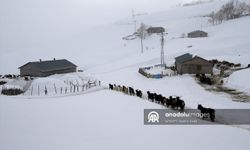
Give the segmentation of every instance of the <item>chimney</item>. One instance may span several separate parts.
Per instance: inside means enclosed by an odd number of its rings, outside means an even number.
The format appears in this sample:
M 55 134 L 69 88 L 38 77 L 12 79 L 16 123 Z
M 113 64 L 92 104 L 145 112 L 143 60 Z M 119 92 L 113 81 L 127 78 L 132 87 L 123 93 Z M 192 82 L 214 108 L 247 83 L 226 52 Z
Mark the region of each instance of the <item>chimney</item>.
M 39 59 L 40 62 L 42 62 L 42 59 Z
M 57 59 L 54 58 L 53 60 L 55 61 Z

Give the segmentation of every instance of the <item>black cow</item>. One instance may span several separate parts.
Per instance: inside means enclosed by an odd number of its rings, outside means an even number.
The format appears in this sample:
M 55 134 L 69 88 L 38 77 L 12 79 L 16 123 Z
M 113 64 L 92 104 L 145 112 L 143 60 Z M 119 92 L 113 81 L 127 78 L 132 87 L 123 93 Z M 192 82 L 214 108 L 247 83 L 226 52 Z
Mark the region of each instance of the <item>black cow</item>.
M 212 85 L 212 80 L 208 77 L 207 77 L 203 74 L 199 76 L 198 76 L 201 83 L 206 83 L 204 84 Z
M 172 106 L 174 98 L 172 96 L 168 96 L 170 97 L 165 99 L 165 104 L 167 107 Z
M 113 90 L 113 85 L 111 84 L 109 84 L 109 89 Z
M 0 85 L 3 85 L 7 83 L 6 81 L 0 81 Z
M 156 102 L 156 103 L 163 104 L 164 102 L 164 97 L 160 94 L 158 94 L 154 93 L 154 98 Z
M 140 90 L 136 90 L 136 95 L 141 98 L 142 96 L 142 91 Z
M 160 95 L 160 103 L 164 105 L 165 101 L 164 101 L 166 98 L 164 96 Z
M 6 78 L 12 79 L 12 75 L 11 74 L 7 74 L 3 76 Z
M 168 107 L 169 105 L 168 106 L 169 100 L 169 99 L 165 97 L 163 97 L 162 105 L 163 103 L 163 105 Z
M 176 109 L 181 108 L 179 109 L 184 110 L 185 104 L 185 102 L 184 101 L 179 98 L 181 97 L 176 97 L 172 102 L 172 107 L 173 109 L 178 108 Z
M 184 101 L 179 98 L 181 97 L 172 98 L 174 97 L 170 96 L 169 99 L 165 99 L 166 103 L 166 106 L 169 107 L 170 106 L 174 109 L 179 109 L 180 107 L 180 110 L 184 110 L 185 104 L 185 102 Z
M 215 110 L 211 108 L 207 108 L 203 107 L 200 103 L 197 108 L 199 111 L 200 109 L 202 116 L 203 114 L 203 119 L 204 119 L 209 117 L 213 123 L 215 119 Z M 210 115 L 207 115 L 208 114 Z
M 160 103 L 160 95 L 159 95 L 155 93 L 153 93 L 155 102 L 158 103 Z
M 131 87 L 129 87 L 129 94 L 131 95 L 135 95 L 134 89 Z
M 24 79 L 25 81 L 29 81 L 31 79 L 27 76 L 25 76 Z
M 154 94 L 149 92 L 150 91 L 147 91 L 148 97 L 149 100 L 154 101 Z
M 235 64 L 234 67 L 240 67 L 241 66 L 240 62 L 239 64 Z
M 229 63 L 230 62 L 223 60 L 225 61 L 222 61 L 223 66 L 224 65 L 228 65 Z

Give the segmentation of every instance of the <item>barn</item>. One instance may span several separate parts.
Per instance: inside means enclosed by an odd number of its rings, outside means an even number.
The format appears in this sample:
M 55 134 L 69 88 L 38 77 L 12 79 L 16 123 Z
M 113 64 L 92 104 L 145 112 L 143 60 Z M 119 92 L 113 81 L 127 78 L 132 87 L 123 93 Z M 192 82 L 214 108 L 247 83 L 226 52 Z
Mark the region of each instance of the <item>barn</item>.
M 44 77 L 55 74 L 60 74 L 65 73 L 76 72 L 76 65 L 65 59 L 56 60 L 56 59 L 46 61 L 42 61 L 40 58 L 40 61 L 33 62 L 29 62 L 20 67 L 19 66 L 20 71 L 20 75 L 23 76 L 43 77 Z
M 200 30 L 198 30 L 188 33 L 188 37 L 191 38 L 205 37 L 208 37 L 208 33 Z
M 212 74 L 213 72 L 213 64 L 208 61 L 205 59 L 198 56 L 194 56 L 194 58 L 191 54 L 187 53 L 186 54 L 179 56 L 175 58 L 175 64 L 177 71 L 178 74 Z
M 165 29 L 162 27 L 151 27 L 147 29 L 147 32 L 150 33 L 161 33 L 165 32 Z

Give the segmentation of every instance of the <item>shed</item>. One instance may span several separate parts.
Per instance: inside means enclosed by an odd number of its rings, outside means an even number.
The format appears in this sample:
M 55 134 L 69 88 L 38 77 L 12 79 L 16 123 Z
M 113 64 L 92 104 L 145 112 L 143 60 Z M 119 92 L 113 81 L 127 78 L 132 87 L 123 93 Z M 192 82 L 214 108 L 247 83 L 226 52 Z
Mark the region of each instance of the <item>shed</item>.
M 165 32 L 165 29 L 162 27 L 151 27 L 147 29 L 147 32 L 150 33 L 161 33 Z
M 200 30 L 198 30 L 188 33 L 188 37 L 191 38 L 204 37 L 208 37 L 208 33 Z
M 178 75 L 179 74 L 212 74 L 213 72 L 213 64 L 208 61 L 205 59 L 198 56 L 192 57 L 192 55 L 188 53 L 186 54 L 185 54 L 175 58 L 176 59 L 175 63 Z
M 42 60 L 34 62 L 29 62 L 20 67 L 19 66 L 20 71 L 20 75 L 23 76 L 43 77 L 44 77 L 55 74 L 60 74 L 65 73 L 76 72 L 76 65 L 65 59 L 61 59 L 59 60 L 53 59 L 55 60 L 42 61 Z

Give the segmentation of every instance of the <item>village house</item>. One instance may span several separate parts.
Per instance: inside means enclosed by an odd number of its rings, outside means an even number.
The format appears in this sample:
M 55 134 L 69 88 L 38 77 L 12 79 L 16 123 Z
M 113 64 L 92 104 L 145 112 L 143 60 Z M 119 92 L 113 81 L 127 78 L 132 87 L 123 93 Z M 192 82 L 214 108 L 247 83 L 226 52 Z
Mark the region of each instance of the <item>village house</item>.
M 147 32 L 150 33 L 161 33 L 165 32 L 165 29 L 162 27 L 151 27 L 147 29 Z
M 43 61 L 40 58 L 40 61 L 33 62 L 29 62 L 20 67 L 19 66 L 20 71 L 20 75 L 23 76 L 43 77 L 44 77 L 55 74 L 60 74 L 65 73 L 76 72 L 76 65 L 65 59 L 56 60 L 55 57 L 53 60 Z
M 188 38 L 193 38 L 204 37 L 208 37 L 208 33 L 200 30 L 198 30 L 188 33 Z
M 187 53 L 186 54 L 179 56 L 175 58 L 175 64 L 177 71 L 178 74 L 212 74 L 213 72 L 213 64 L 208 61 L 205 59 L 198 56 L 194 56 L 194 58 L 191 54 Z

